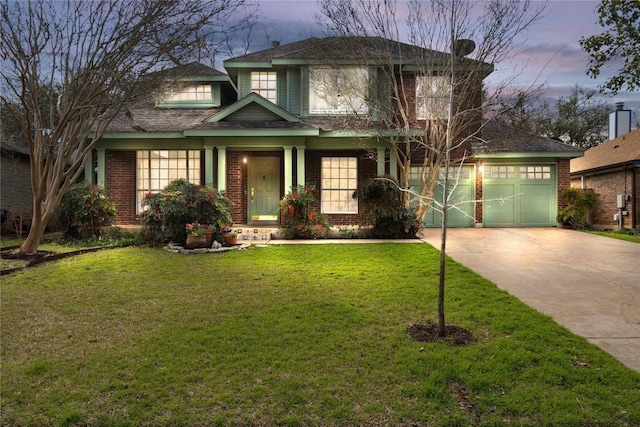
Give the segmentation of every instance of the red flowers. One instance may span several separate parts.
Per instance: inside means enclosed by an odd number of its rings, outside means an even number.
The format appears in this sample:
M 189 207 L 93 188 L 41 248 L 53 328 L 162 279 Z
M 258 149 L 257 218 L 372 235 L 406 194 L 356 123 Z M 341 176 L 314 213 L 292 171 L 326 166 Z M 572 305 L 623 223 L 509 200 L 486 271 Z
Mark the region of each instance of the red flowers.
M 317 216 L 315 212 L 311 212 L 309 216 L 309 218 L 311 221 L 315 221 L 315 220 Z

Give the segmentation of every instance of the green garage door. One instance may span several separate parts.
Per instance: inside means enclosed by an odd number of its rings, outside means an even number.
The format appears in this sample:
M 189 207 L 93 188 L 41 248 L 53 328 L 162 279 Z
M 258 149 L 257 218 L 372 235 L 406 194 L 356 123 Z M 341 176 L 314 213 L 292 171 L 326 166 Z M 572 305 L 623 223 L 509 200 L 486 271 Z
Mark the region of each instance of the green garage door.
M 502 165 L 485 165 L 483 175 L 483 225 L 487 227 L 543 227 L 556 225 L 557 195 L 556 165 Z
M 470 227 L 474 226 L 475 220 L 475 196 L 474 192 L 475 186 L 475 170 L 473 165 L 465 165 L 461 167 L 454 166 L 450 172 L 449 189 L 453 191 L 448 203 L 450 207 L 448 214 L 448 227 Z M 423 222 L 423 226 L 428 227 L 440 227 L 442 215 L 440 209 L 433 207 L 437 204 L 432 204 Z M 442 200 L 442 186 L 439 182 L 436 186 L 434 196 L 440 205 Z M 420 188 L 420 181 L 415 179 L 410 180 L 410 185 L 414 188 Z M 419 177 L 419 173 L 420 167 L 416 167 L 415 172 L 412 166 L 412 177 Z M 441 171 L 441 177 L 445 176 Z

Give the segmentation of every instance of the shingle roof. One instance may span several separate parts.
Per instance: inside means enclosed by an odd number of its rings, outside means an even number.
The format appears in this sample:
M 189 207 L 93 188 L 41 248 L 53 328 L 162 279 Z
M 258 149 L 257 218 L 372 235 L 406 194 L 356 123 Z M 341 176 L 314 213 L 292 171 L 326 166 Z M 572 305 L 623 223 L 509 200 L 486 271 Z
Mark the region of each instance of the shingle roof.
M 138 107 L 130 108 L 116 117 L 107 128 L 106 132 L 179 132 L 193 127 L 199 124 L 216 113 L 220 109 L 216 108 L 203 109 L 199 108 L 172 109 L 160 108 L 155 108 L 152 106 L 140 106 Z
M 175 66 L 175 67 L 153 73 L 149 73 L 150 76 L 157 75 L 164 75 L 171 78 L 180 77 L 202 77 L 223 76 L 227 76 L 227 74 L 221 71 L 197 62 L 193 62 L 187 64 Z
M 640 162 L 640 129 L 636 129 L 624 135 L 609 141 L 600 144 L 585 151 L 584 157 L 571 160 L 570 173 L 576 173 L 605 168 L 636 162 Z
M 583 151 L 582 149 L 568 145 L 554 139 L 539 136 L 522 131 L 494 121 L 486 122 L 482 131 L 482 140 L 478 140 L 473 143 L 473 150 L 475 155 L 484 154 L 509 153 L 542 153 L 575 154 L 576 157 L 581 155 Z
M 356 60 L 356 54 L 367 58 L 373 62 L 377 59 L 389 61 L 390 55 L 392 59 L 405 64 L 423 64 L 429 62 L 440 64 L 446 64 L 449 59 L 449 54 L 378 37 L 329 37 L 325 38 L 311 38 L 289 44 L 276 46 L 268 49 L 229 59 L 223 62 L 227 66 L 235 63 L 258 62 L 271 62 L 275 60 L 303 60 L 312 62 L 316 61 L 339 60 Z

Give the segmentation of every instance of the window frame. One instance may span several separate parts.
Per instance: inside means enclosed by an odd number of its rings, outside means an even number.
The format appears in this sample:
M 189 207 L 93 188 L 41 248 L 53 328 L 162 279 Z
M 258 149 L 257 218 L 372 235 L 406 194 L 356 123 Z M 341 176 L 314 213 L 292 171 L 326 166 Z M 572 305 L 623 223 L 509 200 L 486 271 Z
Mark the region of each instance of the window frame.
M 276 71 L 252 71 L 250 74 L 249 84 L 250 88 L 250 92 L 256 93 L 273 103 L 277 105 L 278 95 L 278 90 L 277 86 L 278 78 Z M 264 85 L 265 87 L 260 87 Z M 273 85 L 273 87 L 269 86 Z
M 451 85 L 449 77 L 442 75 L 416 75 L 415 108 L 416 118 L 419 120 L 430 120 L 447 119 L 449 112 L 449 93 L 451 89 Z M 422 88 L 427 82 L 429 78 L 429 87 L 428 91 Z M 434 111 L 441 111 L 441 114 L 434 114 Z M 437 91 L 441 91 L 440 95 L 436 96 Z M 431 94 L 430 96 L 426 96 L 427 92 Z M 433 87 L 435 85 L 440 87 Z
M 143 212 L 142 201 L 147 193 L 156 193 L 162 191 L 171 181 L 182 178 L 186 179 L 190 182 L 197 185 L 201 184 L 202 170 L 201 159 L 202 161 L 202 154 L 201 150 L 136 150 L 136 208 L 138 213 Z M 152 162 L 155 160 L 159 162 L 157 167 L 152 167 Z M 179 166 L 180 161 L 187 161 L 183 168 Z M 156 159 L 153 158 L 152 153 L 156 153 Z M 142 167 L 142 162 L 146 162 L 146 166 Z M 173 176 L 170 172 L 178 172 Z M 186 172 L 183 174 L 179 173 L 182 171 Z M 143 152 L 147 156 L 142 156 Z M 158 173 L 153 173 L 154 169 Z M 146 182 L 146 185 L 140 185 Z M 166 153 L 165 157 L 162 153 Z
M 309 115 L 349 115 L 368 114 L 369 106 L 367 101 L 370 82 L 370 68 L 363 66 L 354 66 L 334 67 L 317 65 L 309 67 Z M 322 78 L 317 77 L 322 74 Z
M 358 158 L 354 156 L 326 156 L 321 158 L 320 170 L 321 174 L 320 205 L 321 213 L 326 214 L 358 214 L 359 208 L 358 198 L 352 196 L 357 193 L 358 183 Z M 325 169 L 328 162 L 330 169 Z M 339 197 L 331 197 L 336 195 Z

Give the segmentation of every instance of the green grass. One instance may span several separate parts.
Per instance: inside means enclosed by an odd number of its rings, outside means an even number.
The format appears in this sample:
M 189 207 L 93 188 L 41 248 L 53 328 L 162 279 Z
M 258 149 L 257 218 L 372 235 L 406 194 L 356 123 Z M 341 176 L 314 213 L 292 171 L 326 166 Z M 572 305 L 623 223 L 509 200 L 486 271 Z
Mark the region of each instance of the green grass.
M 458 264 L 450 262 L 447 287 L 447 321 L 473 330 L 478 343 L 464 347 L 411 341 L 406 331 L 408 324 L 434 318 L 437 305 L 437 251 L 425 244 L 377 244 L 373 245 L 297 245 L 260 248 L 216 254 L 184 256 L 156 249 L 124 248 L 83 255 L 39 266 L 2 278 L 1 321 L 2 425 L 240 425 L 271 425 L 602 426 L 640 426 L 640 374 L 625 367 L 610 356 Z
M 629 241 L 637 243 L 640 243 L 640 234 L 628 234 L 628 232 L 602 231 L 589 231 L 589 233 L 596 234 L 602 236 L 614 238 L 622 240 Z

